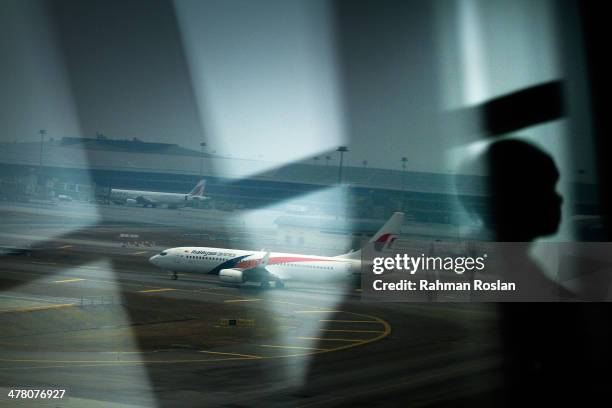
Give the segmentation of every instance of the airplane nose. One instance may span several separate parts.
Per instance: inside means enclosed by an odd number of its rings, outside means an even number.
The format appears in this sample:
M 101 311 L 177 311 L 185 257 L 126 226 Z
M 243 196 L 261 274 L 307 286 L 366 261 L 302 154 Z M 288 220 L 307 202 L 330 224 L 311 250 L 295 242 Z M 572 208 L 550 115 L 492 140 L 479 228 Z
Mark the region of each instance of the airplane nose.
M 149 258 L 149 262 L 153 264 L 157 264 L 156 263 L 158 256 L 159 255 L 155 255 Z

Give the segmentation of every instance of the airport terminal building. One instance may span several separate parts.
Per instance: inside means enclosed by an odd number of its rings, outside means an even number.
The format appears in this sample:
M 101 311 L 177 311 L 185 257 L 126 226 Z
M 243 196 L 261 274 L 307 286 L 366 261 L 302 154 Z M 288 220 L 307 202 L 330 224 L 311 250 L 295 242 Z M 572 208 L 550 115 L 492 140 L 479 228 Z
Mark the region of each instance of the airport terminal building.
M 342 169 L 342 184 L 338 191 L 338 159 L 327 155 L 327 160 L 312 160 L 274 167 L 269 162 L 228 157 L 187 149 L 174 144 L 144 142 L 136 138 L 128 140 L 110 139 L 100 135 L 95 138 L 65 137 L 59 140 L 50 139 L 41 143 L 0 143 L 0 165 L 2 171 L 0 196 L 4 199 L 48 198 L 61 194 L 76 199 L 104 202 L 111 188 L 121 188 L 153 191 L 186 192 L 201 178 L 207 179 L 207 195 L 212 197 L 215 208 L 223 210 L 258 208 L 280 205 L 290 213 L 317 215 L 350 214 L 356 218 L 384 219 L 392 211 L 405 211 L 408 221 L 419 224 L 459 225 L 465 222 L 460 202 L 469 202 L 486 218 L 486 178 L 481 176 L 455 175 L 372 168 L 365 164 L 361 166 L 347 165 Z M 595 201 L 594 190 L 589 184 L 575 185 L 577 201 L 574 206 L 576 214 L 587 214 Z

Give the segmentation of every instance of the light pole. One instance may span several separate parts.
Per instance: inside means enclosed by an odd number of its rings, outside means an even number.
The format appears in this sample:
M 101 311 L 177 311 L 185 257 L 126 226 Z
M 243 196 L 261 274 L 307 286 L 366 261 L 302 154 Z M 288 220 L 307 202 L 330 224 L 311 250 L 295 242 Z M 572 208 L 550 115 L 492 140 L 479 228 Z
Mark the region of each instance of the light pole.
M 207 145 L 205 142 L 201 142 L 200 145 L 201 149 L 200 166 L 200 176 L 203 177 L 203 170 L 204 154 L 204 150 Z
M 40 154 L 38 158 L 38 184 L 42 184 L 42 157 L 43 143 L 47 132 L 45 129 L 41 129 L 37 132 L 40 134 Z
M 345 152 L 348 152 L 348 148 L 345 146 L 340 146 L 336 151 L 340 153 L 339 171 L 338 174 L 338 184 L 341 184 L 342 182 L 342 178 L 343 160 L 343 156 Z
M 39 174 L 43 175 L 42 174 L 42 170 L 43 154 L 43 149 L 44 135 L 48 132 L 44 129 L 40 129 L 39 132 L 41 138 L 40 142 L 40 146 L 39 165 Z
M 401 210 L 405 209 L 404 208 L 405 202 L 405 193 L 406 189 L 405 182 L 406 164 L 408 160 L 405 156 L 401 158 L 402 168 L 402 193 Z

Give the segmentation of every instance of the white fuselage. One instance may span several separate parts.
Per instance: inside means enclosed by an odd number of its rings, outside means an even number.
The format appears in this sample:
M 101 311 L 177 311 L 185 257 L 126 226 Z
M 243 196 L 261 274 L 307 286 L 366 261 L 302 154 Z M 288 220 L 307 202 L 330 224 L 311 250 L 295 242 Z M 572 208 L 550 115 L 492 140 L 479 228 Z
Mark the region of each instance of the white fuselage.
M 110 196 L 111 201 L 123 203 L 133 199 L 138 204 L 149 205 L 147 204 L 164 205 L 184 205 L 189 201 L 190 197 L 188 194 L 160 192 L 144 191 L 133 190 L 113 189 L 112 188 Z
M 151 263 L 163 269 L 174 272 L 183 272 L 209 274 L 217 274 L 222 270 L 232 269 L 239 270 L 247 270 L 256 266 L 266 254 L 266 252 L 204 247 L 179 247 L 166 250 L 150 258 Z M 266 270 L 283 280 L 293 280 L 309 282 L 316 282 L 342 280 L 360 272 L 360 261 L 353 259 L 285 253 L 270 252 Z

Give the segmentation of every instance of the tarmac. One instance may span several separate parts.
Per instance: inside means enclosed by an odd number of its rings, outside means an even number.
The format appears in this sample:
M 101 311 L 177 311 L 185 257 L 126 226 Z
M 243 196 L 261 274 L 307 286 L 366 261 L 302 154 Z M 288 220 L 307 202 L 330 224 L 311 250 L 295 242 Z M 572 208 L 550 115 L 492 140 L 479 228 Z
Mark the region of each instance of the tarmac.
M 57 206 L 4 204 L 0 208 L 7 221 L 0 229 L 2 243 L 31 247 L 31 255 L 8 255 L 0 258 L 0 358 L 0 406 L 14 406 L 4 391 L 16 387 L 56 387 L 69 389 L 69 398 L 55 401 L 19 401 L 24 406 L 98 406 L 102 403 L 120 406 L 292 406 L 381 405 L 438 406 L 465 401 L 490 402 L 499 396 L 501 363 L 495 304 L 372 302 L 362 300 L 360 291 L 350 283 L 316 285 L 288 282 L 285 289 L 261 289 L 254 285 L 226 285 L 211 275 L 181 274 L 176 282 L 147 262 L 149 257 L 166 247 L 198 243 L 203 246 L 241 247 L 256 238 L 272 246 L 273 224 L 263 218 L 245 234 L 243 216 L 202 210 L 182 211 L 189 216 L 177 216 L 177 210 L 128 208 L 113 206 L 81 213 L 78 225 L 71 224 L 79 203 L 61 203 Z M 120 237 L 127 232 L 139 235 L 139 247 Z M 172 225 L 171 219 L 183 220 Z

